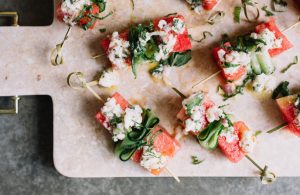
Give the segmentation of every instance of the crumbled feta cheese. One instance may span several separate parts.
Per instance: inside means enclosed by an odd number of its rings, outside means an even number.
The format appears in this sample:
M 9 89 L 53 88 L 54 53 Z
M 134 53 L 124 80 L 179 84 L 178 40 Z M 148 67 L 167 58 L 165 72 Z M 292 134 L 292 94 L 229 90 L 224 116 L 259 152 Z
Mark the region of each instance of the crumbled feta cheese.
M 237 65 L 242 65 L 246 66 L 250 64 L 251 59 L 250 58 L 250 54 L 248 54 L 244 52 L 231 51 L 231 52 L 225 55 L 225 62 L 226 62 Z
M 164 29 L 167 25 L 167 22 L 164 20 L 160 20 L 158 24 L 158 26 L 160 29 Z
M 64 22 L 71 25 L 75 25 L 76 24 L 74 21 L 78 16 L 81 11 L 84 7 L 86 5 L 90 5 L 91 3 L 91 1 L 89 0 L 72 0 L 74 1 L 68 0 L 64 0 L 61 5 L 61 9 L 64 14 Z
M 119 77 L 118 72 L 113 70 L 114 69 L 109 69 L 107 70 L 102 72 L 102 74 L 99 80 L 99 85 L 103 86 L 104 87 L 110 87 L 115 86 L 119 84 Z
M 191 111 L 191 115 L 190 117 L 195 121 L 197 121 L 203 119 L 205 114 L 205 108 L 202 106 L 195 106 Z
M 127 108 L 125 111 L 124 121 L 124 125 L 126 129 L 130 129 L 132 127 L 140 125 L 142 122 L 142 115 L 143 111 L 141 107 L 139 105 L 135 105 L 130 108 Z
M 182 101 L 182 104 L 185 109 L 188 109 L 186 107 L 189 103 L 190 102 L 194 100 L 192 99 L 199 98 L 203 99 L 204 98 L 204 94 L 201 92 L 197 93 L 195 93 L 190 96 Z
M 118 32 L 114 32 L 112 35 L 109 46 L 108 53 L 108 57 L 112 63 L 113 64 L 119 69 L 123 68 L 127 66 L 126 61 L 126 60 L 129 56 L 130 52 L 129 51 L 129 41 L 126 41 L 119 37 L 119 36 Z
M 114 127 L 112 134 L 113 134 L 112 138 L 114 142 L 116 142 L 120 140 L 123 140 L 125 137 L 127 132 L 124 127 L 123 123 L 119 123 L 119 125 L 118 123 L 115 129 Z
M 221 120 L 219 119 L 224 118 L 224 115 L 222 110 L 216 106 L 214 106 L 210 108 L 206 111 L 206 117 L 208 121 L 208 122 L 212 123 L 210 122 Z
M 172 52 L 177 40 L 176 36 L 172 35 L 174 34 L 170 34 L 167 36 L 162 37 L 162 39 L 163 43 L 158 46 L 159 48 L 159 52 L 157 53 L 155 53 L 155 60 L 157 61 L 164 60 L 168 59 L 170 53 Z
M 174 18 L 173 20 L 173 24 L 172 29 L 175 33 L 179 34 L 183 34 L 185 31 L 186 30 L 184 21 L 178 18 Z
M 222 62 L 226 61 L 225 60 L 225 58 L 224 57 L 226 53 L 225 50 L 221 49 L 217 52 L 219 60 Z
M 105 116 L 108 121 L 112 120 L 114 116 L 119 117 L 121 117 L 122 114 L 124 114 L 124 109 L 123 111 L 119 104 L 116 104 L 116 100 L 113 98 L 108 98 L 107 102 L 104 105 L 101 110 L 101 111 Z
M 255 39 L 262 39 L 265 43 L 266 44 L 261 43 L 257 46 L 265 50 L 276 48 L 281 48 L 282 46 L 282 38 L 279 38 L 277 39 L 274 32 L 271 31 L 267 28 L 260 33 L 259 34 L 255 33 L 251 33 L 251 35 L 250 36 Z
M 230 126 L 232 127 L 229 127 L 223 130 L 221 134 L 220 135 L 220 136 L 224 136 L 226 138 L 226 142 L 228 143 L 232 143 L 234 141 L 240 139 L 237 137 L 239 136 L 235 134 L 234 131 L 234 127 Z
M 225 74 L 226 74 L 230 75 L 235 73 L 240 67 L 241 66 L 235 66 L 233 67 L 223 68 Z
M 262 75 L 257 75 L 253 83 L 253 89 L 257 92 L 261 92 L 265 90 L 269 92 L 274 90 L 275 89 L 277 84 L 276 81 L 276 77 L 270 75 L 260 74 Z
M 241 141 L 240 141 L 239 145 L 245 153 L 251 153 L 253 151 L 256 141 L 256 137 L 254 136 L 252 131 L 248 131 L 246 132 L 245 132 L 243 136 Z
M 194 132 L 195 133 L 200 132 L 204 127 L 205 129 L 206 122 L 204 116 L 203 118 L 199 119 L 201 120 L 195 121 L 190 118 L 185 121 L 185 126 L 184 133 L 187 134 L 190 132 Z
M 154 150 L 153 146 L 144 146 L 143 148 L 143 152 L 141 158 L 140 165 L 149 170 L 161 169 L 162 168 L 166 166 L 167 161 L 167 157 L 164 156 L 160 153 Z
M 200 0 L 186 0 L 187 3 L 191 5 L 192 10 L 193 10 L 198 14 L 200 14 L 202 10 L 204 10 L 202 5 L 202 1 Z

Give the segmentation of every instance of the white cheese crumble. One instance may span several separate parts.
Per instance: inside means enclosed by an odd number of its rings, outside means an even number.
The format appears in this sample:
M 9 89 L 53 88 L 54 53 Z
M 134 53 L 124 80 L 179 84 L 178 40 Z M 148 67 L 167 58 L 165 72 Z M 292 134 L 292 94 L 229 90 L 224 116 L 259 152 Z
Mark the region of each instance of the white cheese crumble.
M 205 113 L 205 109 L 202 104 L 202 102 L 201 101 L 200 105 L 195 105 L 191 108 L 189 108 L 190 110 L 190 118 L 185 121 L 185 124 L 184 133 L 187 134 L 190 132 L 194 132 L 195 133 L 200 131 L 205 127 L 206 123 Z M 184 100 L 183 100 L 182 104 L 186 112 L 187 112 L 187 106 L 196 98 L 204 99 L 203 94 L 204 93 L 196 93 L 192 95 Z
M 99 85 L 103 86 L 104 87 L 110 87 L 118 85 L 120 81 L 119 78 L 118 72 L 113 70 L 114 69 L 109 69 L 107 70 L 102 72 L 102 74 L 99 80 Z
M 158 46 L 159 48 L 159 52 L 155 53 L 155 60 L 157 61 L 164 60 L 168 59 L 170 53 L 172 52 L 177 40 L 177 37 L 172 34 L 167 35 L 169 36 L 163 36 L 162 39 L 163 43 Z
M 135 105 L 130 108 L 127 108 L 125 111 L 124 121 L 124 125 L 126 129 L 130 129 L 132 127 L 140 125 L 142 122 L 142 115 L 143 111 L 141 107 L 139 105 Z
M 194 1 L 196 0 L 186 0 L 187 3 L 191 5 L 192 10 L 193 10 L 198 14 L 200 14 L 203 9 L 204 11 L 202 4 L 201 6 L 201 2 L 200 0 L 196 1 L 198 0 Z
M 263 49 L 261 50 L 265 50 L 277 48 L 281 48 L 282 46 L 282 38 L 279 38 L 277 39 L 274 32 L 271 31 L 267 28 L 260 33 L 259 34 L 255 33 L 251 33 L 251 37 L 255 39 L 262 39 L 266 44 L 261 43 L 257 46 Z
M 275 77 L 271 75 L 260 74 L 262 75 L 257 75 L 254 81 L 253 82 L 253 87 L 254 91 L 259 92 L 265 91 L 264 90 L 269 92 L 273 91 L 276 87 L 277 83 L 276 81 L 276 77 Z
M 101 110 L 101 112 L 105 115 L 106 119 L 110 121 L 111 120 L 112 120 L 114 116 L 119 117 L 121 117 L 122 114 L 124 114 L 124 109 L 123 111 L 119 104 L 117 104 L 115 99 L 113 98 L 108 98 L 107 102 L 104 105 Z
M 173 20 L 173 24 L 172 29 L 175 33 L 179 34 L 183 34 L 184 33 L 186 28 L 185 29 L 185 24 L 183 20 L 178 18 L 174 18 Z
M 186 106 L 195 98 L 199 98 L 203 99 L 204 98 L 204 94 L 200 92 L 201 93 L 195 93 L 190 96 L 182 101 L 182 104 L 186 111 L 187 107 Z
M 252 134 L 254 133 L 250 131 L 246 131 L 243 136 L 241 141 L 240 141 L 239 145 L 245 153 L 249 153 L 253 152 L 253 150 L 255 146 L 256 141 L 256 137 Z
M 221 120 L 219 119 L 224 118 L 224 114 L 222 110 L 216 106 L 214 106 L 210 108 L 206 111 L 206 117 L 208 121 L 208 122 L 212 123 L 210 122 Z
M 160 153 L 154 150 L 153 146 L 144 146 L 143 149 L 143 153 L 141 159 L 140 165 L 149 170 L 153 170 L 160 169 L 166 166 L 167 161 L 167 157 L 164 156 Z
M 250 59 L 250 54 L 248 54 L 244 52 L 231 51 L 231 52 L 226 54 L 226 52 L 222 49 L 218 51 L 218 56 L 221 62 L 226 62 L 236 66 L 228 67 L 223 67 L 224 73 L 227 74 L 234 74 L 240 67 L 241 66 L 249 67 L 250 65 L 251 57 Z
M 231 52 L 225 55 L 225 62 L 226 62 L 237 65 L 242 65 L 246 66 L 250 64 L 251 59 L 250 58 L 250 54 L 248 54 L 244 52 L 231 51 Z
M 79 16 L 79 14 L 86 4 L 87 5 L 91 5 L 91 1 L 89 0 L 73 0 L 73 4 L 71 1 L 72 0 L 64 0 L 61 5 L 61 9 L 64 14 L 64 22 L 70 25 L 73 25 L 77 24 L 73 21 Z
M 217 55 L 218 53 L 218 57 L 221 62 L 224 62 L 225 60 L 224 55 L 225 57 L 226 51 L 222 49 L 221 49 L 219 51 L 218 49 Z
M 112 35 L 109 46 L 108 53 L 108 57 L 110 60 L 112 64 L 113 64 L 119 69 L 123 68 L 127 66 L 126 61 L 126 60 L 129 56 L 130 52 L 129 51 L 129 41 L 126 41 L 119 37 L 119 33 L 118 32 L 114 32 Z
M 120 123 L 113 129 L 112 134 L 113 134 L 112 138 L 114 142 L 116 142 L 120 140 L 123 140 L 126 136 L 127 131 L 125 129 L 123 123 Z
M 232 127 L 229 127 L 223 130 L 221 134 L 220 135 L 220 136 L 224 136 L 226 138 L 226 142 L 228 143 L 232 143 L 234 141 L 240 139 L 237 137 L 239 136 L 235 134 L 234 131 L 235 130 L 234 127 L 230 126 Z

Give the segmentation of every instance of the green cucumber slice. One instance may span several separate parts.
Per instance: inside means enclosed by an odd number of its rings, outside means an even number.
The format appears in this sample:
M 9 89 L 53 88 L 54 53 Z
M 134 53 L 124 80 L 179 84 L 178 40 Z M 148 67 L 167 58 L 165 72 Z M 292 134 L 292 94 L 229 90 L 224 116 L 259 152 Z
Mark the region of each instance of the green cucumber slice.
M 268 52 L 269 51 L 261 51 L 256 54 L 256 56 L 260 65 L 262 72 L 266 74 L 267 75 L 268 75 L 272 74 L 275 70 L 275 68 L 273 64 L 270 56 Z
M 220 121 L 214 121 L 217 122 L 212 125 L 213 126 L 214 124 L 214 127 L 209 133 L 207 137 L 204 141 L 199 141 L 202 146 L 207 149 L 211 150 L 215 149 L 218 145 L 218 139 L 219 135 L 223 129 L 223 126 Z
M 258 75 L 262 74 L 262 71 L 256 55 L 257 55 L 256 53 L 252 53 L 251 56 L 251 67 L 253 71 L 256 75 Z

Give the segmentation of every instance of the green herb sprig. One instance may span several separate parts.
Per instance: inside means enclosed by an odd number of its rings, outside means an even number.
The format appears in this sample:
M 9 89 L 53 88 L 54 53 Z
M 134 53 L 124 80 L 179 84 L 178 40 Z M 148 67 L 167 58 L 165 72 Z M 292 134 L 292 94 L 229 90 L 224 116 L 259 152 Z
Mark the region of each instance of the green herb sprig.
M 200 164 L 204 162 L 204 160 L 200 160 L 197 156 L 191 156 L 192 162 L 192 164 L 196 165 Z
M 281 72 L 281 73 L 285 73 L 287 71 L 293 66 L 297 64 L 298 64 L 298 56 L 295 56 L 293 62 L 289 63 L 286 68 L 282 69 Z

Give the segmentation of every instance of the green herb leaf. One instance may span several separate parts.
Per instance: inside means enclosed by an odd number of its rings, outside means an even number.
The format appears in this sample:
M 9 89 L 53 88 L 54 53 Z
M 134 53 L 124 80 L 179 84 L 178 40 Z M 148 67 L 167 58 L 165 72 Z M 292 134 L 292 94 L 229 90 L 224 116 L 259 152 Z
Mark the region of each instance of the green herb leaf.
M 106 28 L 102 28 L 98 30 L 102 33 L 105 33 L 106 32 Z
M 105 11 L 106 7 L 106 1 L 104 0 L 90 0 L 100 8 L 100 12 L 101 12 Z
M 154 43 L 152 38 L 147 42 L 146 46 L 142 45 L 140 41 L 139 40 L 140 37 L 145 37 L 146 32 L 150 32 L 153 31 L 153 23 L 151 22 L 150 21 L 149 25 L 143 25 L 141 24 L 133 26 L 129 29 L 129 36 L 130 50 L 132 69 L 132 71 L 136 79 L 137 75 L 137 67 L 144 59 L 148 60 L 147 56 L 150 57 L 154 50 L 153 42 Z M 147 44 L 151 44 L 150 46 Z
M 201 132 L 198 134 L 197 138 L 201 145 L 206 148 L 211 150 L 216 148 L 218 144 L 218 138 L 220 134 L 224 128 L 223 123 L 222 125 L 221 120 L 217 121 L 215 121 L 209 124 L 207 128 L 206 128 Z
M 254 134 L 255 138 L 256 137 L 262 133 L 262 131 L 258 130 L 260 131 L 256 131 Z
M 122 118 L 121 117 L 117 117 L 115 114 L 112 119 L 111 121 L 110 119 L 110 124 L 112 127 L 116 127 L 117 125 L 118 124 L 122 122 Z
M 169 64 L 170 66 L 174 66 L 179 67 L 184 65 L 190 61 L 192 57 L 192 53 L 191 50 L 188 50 L 184 52 L 176 52 L 172 53 L 170 57 L 168 58 Z
M 274 14 L 269 10 L 268 9 L 267 5 L 264 5 L 261 9 L 265 12 L 265 16 L 270 17 L 268 16 L 273 16 Z
M 185 106 L 186 106 L 187 115 L 190 116 L 191 116 L 191 112 L 194 107 L 200 105 L 203 100 L 203 98 L 202 94 L 198 94 L 196 95 L 191 99 L 187 102 Z
M 236 6 L 234 9 L 234 22 L 236 23 L 240 23 L 240 16 L 242 8 L 241 6 Z
M 293 62 L 290 63 L 290 65 L 289 63 L 287 67 L 281 70 L 281 73 L 284 73 L 294 65 L 298 64 L 298 56 L 295 56 Z
M 223 17 L 225 16 L 225 12 L 221 11 L 216 11 L 214 14 L 209 17 L 207 23 L 208 21 L 208 24 L 214 25 L 215 23 L 220 22 Z
M 197 156 L 191 156 L 192 160 L 192 164 L 197 165 L 198 164 L 202 164 L 200 163 L 204 162 L 204 160 L 200 160 Z
M 147 110 L 143 110 L 143 120 L 141 126 L 132 128 L 132 131 L 127 134 L 124 140 L 117 142 L 114 150 L 116 155 L 123 161 L 128 161 L 132 156 L 135 152 L 135 151 L 144 146 L 148 143 L 145 139 L 146 138 L 151 134 L 151 130 L 159 123 L 159 118 L 157 118 L 155 114 L 149 109 L 145 109 Z
M 287 10 L 287 7 L 288 3 L 284 0 L 272 0 L 272 3 L 273 11 L 278 12 L 283 12 Z
M 259 19 L 260 15 L 260 11 L 256 5 L 258 3 L 255 3 L 250 0 L 242 0 L 242 5 L 244 14 L 246 18 L 246 22 L 247 21 L 251 23 L 255 22 Z M 256 10 L 256 16 L 252 19 L 249 17 L 248 12 L 248 7 L 254 7 Z
M 196 40 L 191 36 L 193 35 L 189 35 L 189 38 L 193 41 L 200 43 L 206 39 L 208 35 L 209 36 L 211 37 L 214 35 L 212 33 L 208 31 L 205 31 L 201 34 L 203 34 L 203 36 L 200 40 Z
M 282 82 L 281 82 L 273 92 L 272 97 L 272 99 L 276 99 L 280 96 L 284 97 L 290 95 L 290 92 L 288 88 L 289 83 L 288 81 L 284 81 Z

